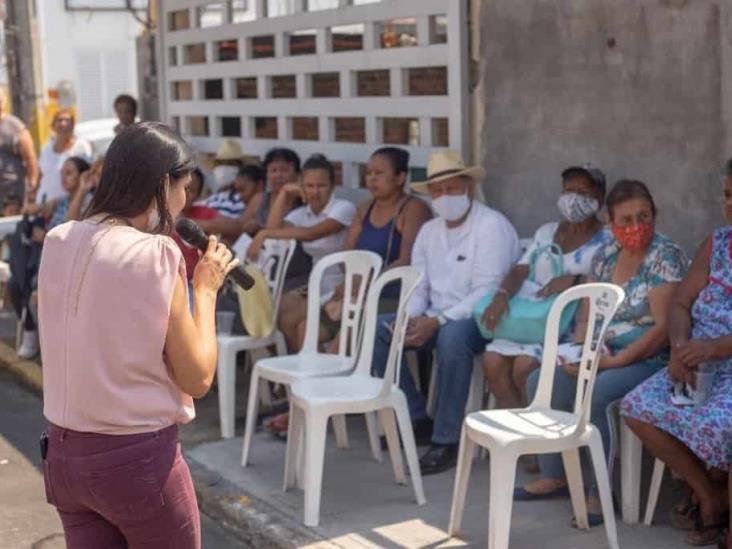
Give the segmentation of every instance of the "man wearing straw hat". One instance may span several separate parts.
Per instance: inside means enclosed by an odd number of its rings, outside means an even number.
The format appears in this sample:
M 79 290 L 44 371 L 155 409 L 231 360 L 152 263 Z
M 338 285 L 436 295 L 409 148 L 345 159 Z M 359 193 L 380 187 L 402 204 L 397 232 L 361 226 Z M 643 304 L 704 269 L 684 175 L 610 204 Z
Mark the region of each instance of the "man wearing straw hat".
M 234 188 L 234 183 L 241 169 L 243 155 L 241 146 L 238 140 L 228 138 L 222 140 L 215 156 L 213 172 L 215 184 L 215 193 L 205 201 L 205 205 L 214 209 L 222 216 L 230 218 L 238 218 L 244 210 L 245 206 L 241 199 L 239 194 Z
M 472 317 L 473 306 L 487 293 L 495 290 L 519 256 L 519 244 L 516 232 L 505 216 L 475 200 L 476 185 L 486 176 L 481 167 L 467 167 L 459 153 L 448 150 L 435 153 L 429 158 L 426 181 L 411 183 L 413 192 L 429 195 L 437 217 L 424 225 L 417 236 L 412 253 L 412 264 L 424 275 L 409 304 L 410 318 L 405 341 L 405 347 L 427 351 L 436 350 L 438 394 L 433 429 L 426 412 L 424 395 L 419 393 L 405 362 L 401 364 L 400 385 L 407 395 L 411 417 L 418 442 L 431 445 L 420 461 L 423 475 L 438 473 L 455 466 L 458 441 L 471 379 L 474 356 L 484 350 L 486 344 Z M 379 320 L 373 364 L 374 370 L 380 374 L 384 372 L 391 336 L 390 327 L 395 315 L 383 315 Z

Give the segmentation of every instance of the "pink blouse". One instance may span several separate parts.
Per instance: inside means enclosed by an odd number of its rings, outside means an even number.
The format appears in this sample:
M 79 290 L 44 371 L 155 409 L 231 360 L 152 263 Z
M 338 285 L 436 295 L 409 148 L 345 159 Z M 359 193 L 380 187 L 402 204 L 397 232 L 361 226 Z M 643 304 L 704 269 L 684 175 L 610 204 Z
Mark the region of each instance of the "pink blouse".
M 40 338 L 43 366 L 44 414 L 49 421 L 59 426 L 77 431 L 121 435 L 155 431 L 177 423 L 188 423 L 195 415 L 192 399 L 177 386 L 163 356 L 172 298 L 178 275 L 185 279 L 185 265 L 180 251 L 171 238 L 143 233 L 132 227 L 85 221 L 62 224 L 50 231 L 45 240 L 38 281 Z

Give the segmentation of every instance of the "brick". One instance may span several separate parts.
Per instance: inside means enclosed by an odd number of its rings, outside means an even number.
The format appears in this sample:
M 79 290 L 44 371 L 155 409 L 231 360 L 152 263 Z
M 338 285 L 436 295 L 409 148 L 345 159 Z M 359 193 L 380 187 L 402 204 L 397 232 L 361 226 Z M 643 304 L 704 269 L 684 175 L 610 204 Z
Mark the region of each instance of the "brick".
M 254 121 L 255 129 L 255 138 L 262 139 L 277 139 L 278 137 L 277 117 L 255 117 Z
M 367 70 L 365 71 L 357 71 L 356 76 L 356 92 L 358 96 L 390 96 L 390 70 Z
M 271 98 L 297 98 L 296 79 L 296 75 L 279 75 L 270 77 L 271 93 Z
M 262 36 L 255 36 L 250 39 L 250 54 L 251 58 L 255 59 L 273 57 L 275 56 L 275 41 L 273 35 L 266 35 Z
M 193 99 L 193 86 L 191 81 L 175 81 L 171 83 L 171 91 L 172 99 L 176 101 L 191 100 Z
M 257 82 L 257 77 L 244 77 L 235 79 L 235 97 L 238 99 L 257 99 L 258 95 Z
M 417 119 L 409 118 L 382 118 L 383 135 L 382 138 L 384 144 L 406 144 L 419 145 L 419 123 Z
M 307 31 L 305 32 L 289 34 L 289 55 L 293 56 L 300 55 L 308 55 L 317 53 L 316 38 L 314 31 Z
M 349 142 L 362 143 L 366 141 L 365 132 L 365 119 L 358 117 L 338 117 L 334 119 L 335 133 L 335 142 Z
M 336 72 L 334 73 L 317 73 L 311 75 L 311 85 L 312 97 L 340 97 L 340 74 Z
M 429 95 L 447 95 L 448 91 L 447 78 L 447 67 L 424 67 L 420 68 L 411 68 L 407 69 L 408 81 L 408 89 L 407 94 L 412 96 Z
M 356 32 L 352 31 L 339 31 L 337 27 L 331 28 L 331 51 L 335 52 L 356 51 L 363 49 L 363 37 L 365 29 L 363 25 L 359 26 L 360 31 Z
M 292 125 L 292 138 L 296 140 L 308 140 L 317 141 L 319 137 L 318 117 L 293 117 L 291 121 Z
M 197 64 L 206 62 L 205 47 L 205 43 L 198 43 L 194 44 L 189 44 L 184 47 L 184 64 Z

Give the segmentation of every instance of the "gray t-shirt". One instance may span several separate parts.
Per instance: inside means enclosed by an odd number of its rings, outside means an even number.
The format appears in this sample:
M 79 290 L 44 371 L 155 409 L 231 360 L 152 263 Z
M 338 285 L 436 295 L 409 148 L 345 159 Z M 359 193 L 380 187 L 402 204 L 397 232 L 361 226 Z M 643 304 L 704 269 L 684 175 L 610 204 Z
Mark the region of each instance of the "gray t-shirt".
M 22 133 L 26 128 L 22 121 L 13 115 L 6 115 L 0 119 L 0 205 L 9 194 L 14 193 L 21 201 L 24 193 L 26 176 L 26 169 L 19 148 L 19 142 Z

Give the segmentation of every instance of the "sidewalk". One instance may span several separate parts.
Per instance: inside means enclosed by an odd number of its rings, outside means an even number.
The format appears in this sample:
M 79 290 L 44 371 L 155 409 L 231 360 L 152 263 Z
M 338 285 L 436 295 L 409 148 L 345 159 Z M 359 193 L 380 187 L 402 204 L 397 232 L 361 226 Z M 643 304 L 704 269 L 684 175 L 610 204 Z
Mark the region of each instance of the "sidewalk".
M 338 450 L 330 434 L 326 454 L 320 523 L 312 532 L 330 543 L 313 543 L 310 547 L 329 547 L 360 548 L 368 547 L 405 548 L 485 547 L 487 540 L 488 486 L 488 461 L 476 462 L 473 468 L 463 524 L 463 539 L 447 539 L 447 530 L 455 471 L 423 478 L 428 505 L 420 507 L 415 504 L 411 486 L 400 486 L 395 483 L 387 452 L 383 452 L 383 461 L 380 465 L 372 460 L 368 446 L 363 419 L 355 416 L 349 419 L 350 449 Z M 252 443 L 250 467 L 240 467 L 241 438 L 202 444 L 187 453 L 190 459 L 219 475 L 251 498 L 267 502 L 295 524 L 301 524 L 303 495 L 300 490 L 282 491 L 285 444 L 264 433 L 256 433 Z M 510 544 L 512 549 L 547 547 L 597 549 L 607 547 L 604 527 L 593 528 L 589 533 L 570 528 L 572 513 L 569 499 L 551 501 L 514 503 Z M 685 549 L 684 534 L 668 527 L 668 509 L 678 496 L 675 492 L 676 484 L 667 478 L 664 484 L 656 517 L 657 526 L 626 525 L 617 517 L 620 545 L 625 549 L 644 549 L 652 547 Z M 529 477 L 519 470 L 518 483 Z
M 242 540 L 258 548 L 302 547 L 315 548 L 414 548 L 485 547 L 487 540 L 488 486 L 488 461 L 476 462 L 473 468 L 463 524 L 462 539 L 448 539 L 446 535 L 455 471 L 423 478 L 427 504 L 422 507 L 415 505 L 412 487 L 395 484 L 387 452 L 383 452 L 381 465 L 373 461 L 368 448 L 363 417 L 349 417 L 350 450 L 338 450 L 329 434 L 325 464 L 320 527 L 313 529 L 302 526 L 302 491 L 281 492 L 285 444 L 264 433 L 256 433 L 252 443 L 250 467 L 240 467 L 241 439 L 219 440 L 218 397 L 214 389 L 203 399 L 196 402 L 197 417 L 194 422 L 181 428 L 181 438 L 194 479 L 201 509 L 218 521 L 236 529 Z M 570 528 L 572 512 L 569 500 L 514 503 L 510 544 L 512 549 L 548 547 L 595 549 L 607 547 L 604 527 L 595 528 L 587 533 Z M 644 549 L 654 547 L 685 549 L 684 534 L 668 527 L 668 509 L 678 498 L 678 486 L 667 477 L 664 482 L 654 527 L 624 525 L 617 516 L 620 545 L 625 549 Z M 8 344 L 0 343 L 0 366 L 40 392 L 41 367 L 35 362 L 19 361 Z M 237 435 L 243 426 L 247 380 L 240 374 L 237 390 Z M 647 461 L 642 493 L 645 498 L 650 473 Z M 517 484 L 527 478 L 519 466 Z

